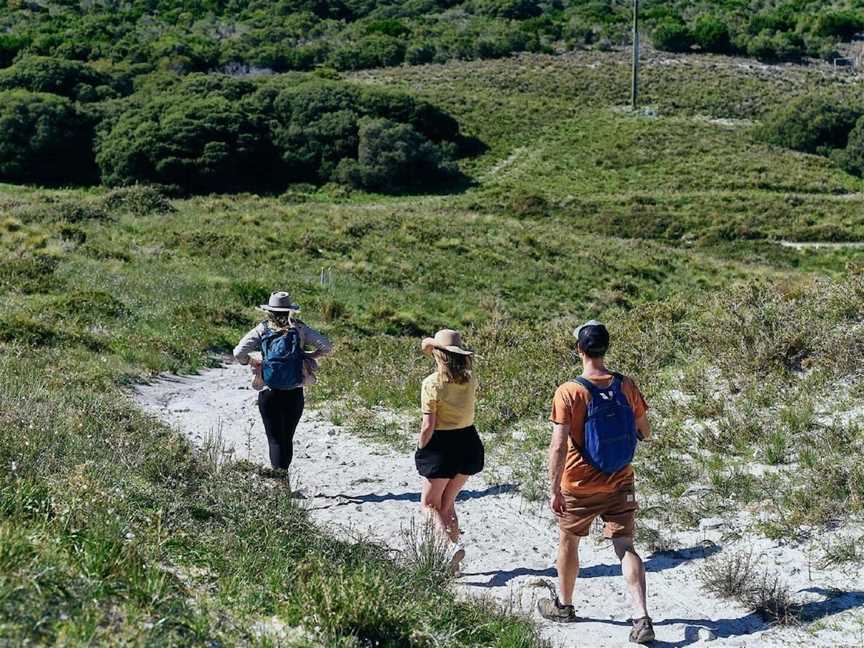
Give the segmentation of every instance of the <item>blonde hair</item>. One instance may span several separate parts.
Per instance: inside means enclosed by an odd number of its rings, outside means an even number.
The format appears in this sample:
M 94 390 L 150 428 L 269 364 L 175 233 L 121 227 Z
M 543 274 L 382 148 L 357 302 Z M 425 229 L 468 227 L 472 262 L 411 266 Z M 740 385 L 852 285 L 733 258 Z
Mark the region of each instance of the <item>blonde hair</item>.
M 443 382 L 449 382 L 459 384 L 463 384 L 470 381 L 472 374 L 472 356 L 435 348 L 432 352 L 436 361 L 439 379 Z
M 294 318 L 294 313 L 290 311 L 286 312 L 278 312 L 268 311 L 268 323 L 273 330 L 287 330 L 295 327 L 296 320 Z

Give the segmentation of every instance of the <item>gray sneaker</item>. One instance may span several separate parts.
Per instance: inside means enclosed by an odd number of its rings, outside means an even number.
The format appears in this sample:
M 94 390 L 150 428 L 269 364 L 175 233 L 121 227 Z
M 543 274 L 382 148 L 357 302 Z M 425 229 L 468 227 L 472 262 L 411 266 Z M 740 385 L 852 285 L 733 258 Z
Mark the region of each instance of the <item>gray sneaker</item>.
M 538 611 L 542 617 L 548 620 L 561 623 L 570 623 L 578 620 L 575 614 L 575 610 L 573 605 L 562 605 L 556 596 L 554 599 L 546 598 L 539 600 L 537 605 Z
M 642 618 L 633 620 L 633 627 L 629 635 L 630 642 L 640 644 L 645 644 L 653 642 L 655 639 L 655 635 L 651 618 L 646 616 Z

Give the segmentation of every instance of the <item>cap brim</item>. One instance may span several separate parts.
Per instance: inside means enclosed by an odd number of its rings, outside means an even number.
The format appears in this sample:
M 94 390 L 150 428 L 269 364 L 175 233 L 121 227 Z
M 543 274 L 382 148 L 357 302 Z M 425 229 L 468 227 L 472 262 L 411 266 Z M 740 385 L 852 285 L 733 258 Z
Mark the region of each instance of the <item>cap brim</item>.
M 300 312 L 300 306 L 295 304 L 287 308 L 270 307 L 269 305 L 261 305 L 257 308 L 260 310 L 270 312 Z

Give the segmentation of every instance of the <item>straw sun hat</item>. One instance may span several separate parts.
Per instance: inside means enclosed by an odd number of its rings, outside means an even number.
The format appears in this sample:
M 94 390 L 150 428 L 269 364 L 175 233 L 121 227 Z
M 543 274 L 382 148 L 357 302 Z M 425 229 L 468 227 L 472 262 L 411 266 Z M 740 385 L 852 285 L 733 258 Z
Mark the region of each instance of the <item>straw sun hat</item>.
M 296 312 L 300 312 L 300 306 L 293 302 L 289 294 L 283 291 L 271 293 L 268 303 L 258 307 L 260 310 L 279 313 Z
M 421 343 L 421 349 L 426 354 L 430 354 L 433 349 L 439 349 L 463 355 L 473 355 L 473 351 L 464 348 L 462 342 L 460 334 L 454 330 L 446 329 L 442 329 L 437 332 L 434 337 L 428 337 L 423 339 Z

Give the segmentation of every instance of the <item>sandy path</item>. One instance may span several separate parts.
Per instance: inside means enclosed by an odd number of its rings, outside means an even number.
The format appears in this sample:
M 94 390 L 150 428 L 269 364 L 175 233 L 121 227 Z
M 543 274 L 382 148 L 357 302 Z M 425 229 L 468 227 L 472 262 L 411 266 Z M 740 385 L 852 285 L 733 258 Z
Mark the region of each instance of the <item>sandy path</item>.
M 707 538 L 719 542 L 720 531 L 707 531 L 701 534 L 679 535 L 677 540 L 691 549 L 647 556 L 649 604 L 657 632 L 657 646 L 686 646 L 705 643 L 708 631 L 717 637 L 711 646 L 850 646 L 863 644 L 861 615 L 854 612 L 864 603 L 864 595 L 855 590 L 825 598 L 826 585 L 840 587 L 835 574 L 826 575 L 821 583 L 803 579 L 808 571 L 800 553 L 767 544 L 758 548 L 793 578 L 795 589 L 810 593 L 814 612 L 823 611 L 818 635 L 799 629 L 771 629 L 758 618 L 733 603 L 712 598 L 699 589 L 695 573 L 705 553 L 700 541 Z M 400 529 L 417 513 L 420 485 L 411 456 L 365 444 L 308 410 L 296 435 L 293 472 L 313 517 L 338 533 L 367 535 L 396 547 L 401 544 Z M 534 601 L 546 591 L 535 586 L 539 578 L 553 579 L 557 531 L 546 508 L 524 502 L 512 484 L 488 484 L 479 477 L 470 480 L 457 506 L 465 536 L 467 554 L 458 588 L 466 594 L 510 600 L 534 614 Z M 168 377 L 136 390 L 135 398 L 141 406 L 180 431 L 197 445 L 217 432 L 237 457 L 267 464 L 265 438 L 245 366 L 230 365 L 191 377 Z M 581 553 L 582 570 L 574 603 L 584 622 L 564 626 L 544 622 L 543 633 L 556 646 L 627 646 L 630 610 L 620 569 L 609 545 L 599 545 L 592 536 L 583 542 Z M 863 590 L 860 575 L 850 579 Z

